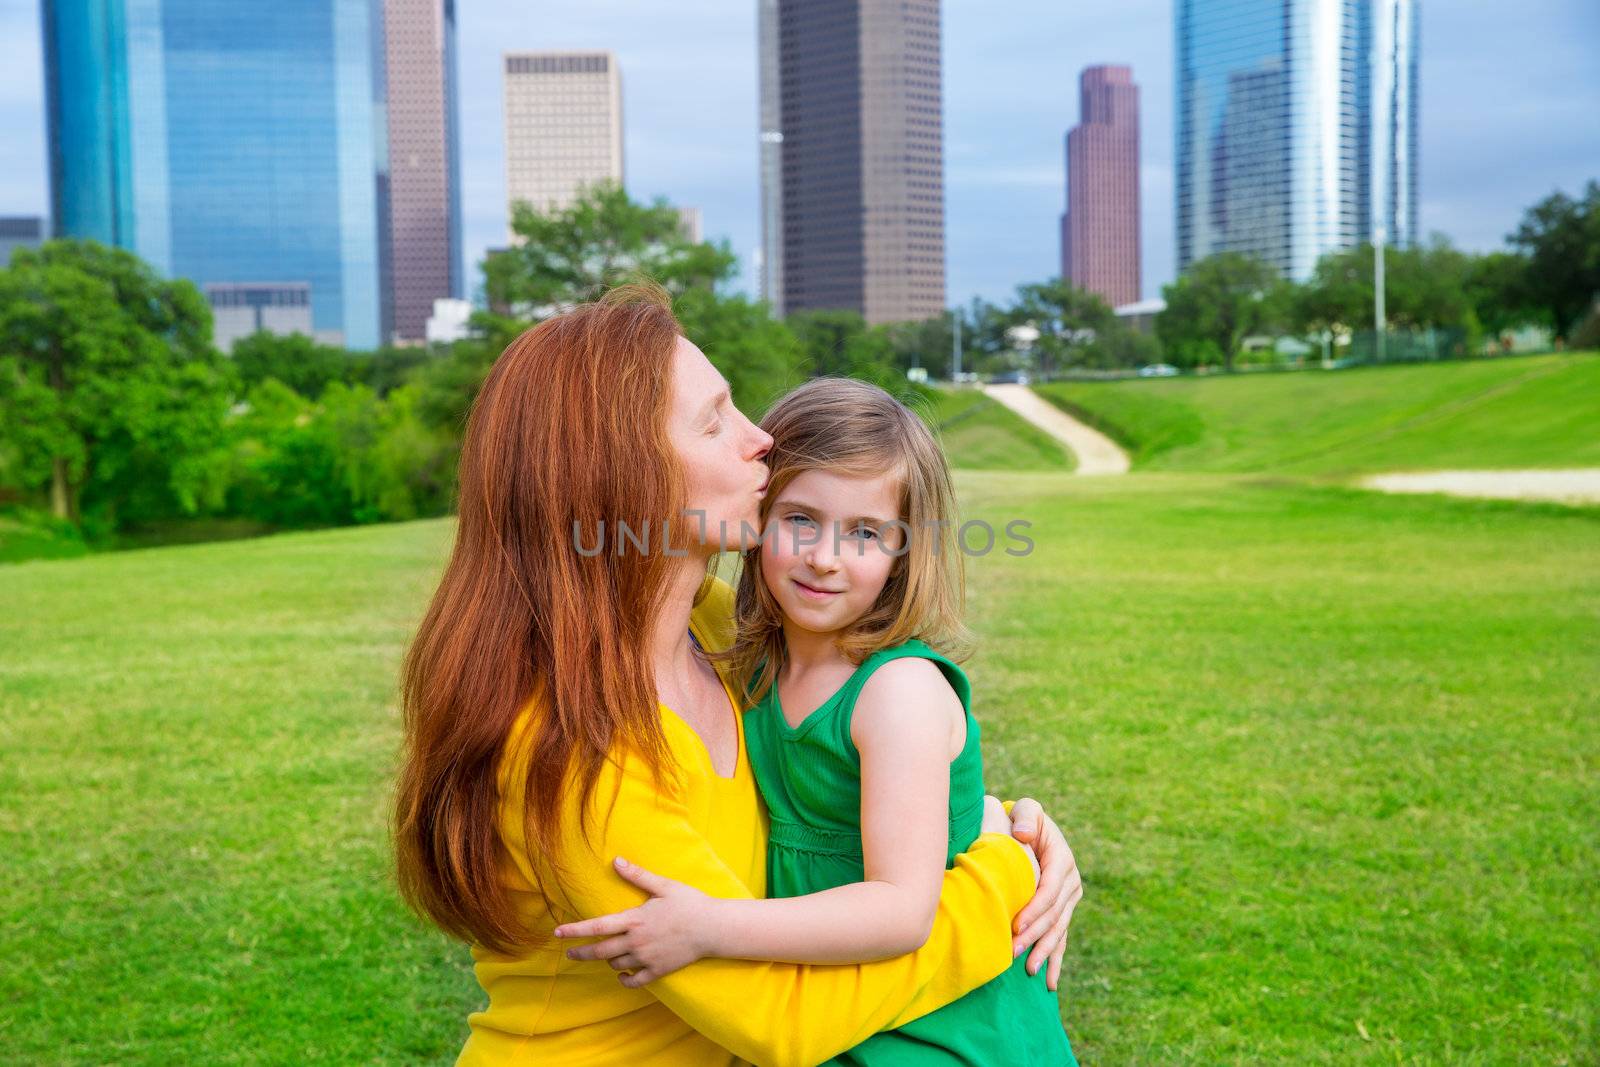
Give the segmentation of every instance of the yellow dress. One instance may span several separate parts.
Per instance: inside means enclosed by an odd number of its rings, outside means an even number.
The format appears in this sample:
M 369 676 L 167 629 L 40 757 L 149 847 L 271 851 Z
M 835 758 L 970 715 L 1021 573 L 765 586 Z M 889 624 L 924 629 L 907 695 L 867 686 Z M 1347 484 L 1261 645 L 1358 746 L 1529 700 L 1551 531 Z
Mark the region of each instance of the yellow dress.
M 1036 880 L 1023 847 L 1004 834 L 983 834 L 947 871 L 932 934 L 917 952 L 873 963 L 822 965 L 704 959 L 639 989 L 625 988 L 607 962 L 566 960 L 567 941 L 549 940 L 513 956 L 473 947 L 476 975 L 488 996 L 488 1006 L 468 1017 L 471 1033 L 458 1062 L 464 1065 L 640 1064 L 644 1065 L 817 1064 L 867 1038 L 933 1011 L 996 977 L 1012 965 L 1010 919 L 1030 900 Z M 680 791 L 658 791 L 644 762 L 625 752 L 607 762 L 593 793 L 585 838 L 574 810 L 562 815 L 562 876 L 557 882 L 541 867 L 546 885 L 558 885 L 562 899 L 551 902 L 537 890 L 533 865 L 523 841 L 523 792 L 528 754 L 521 742 L 532 708 L 525 709 L 501 765 L 503 873 L 532 929 L 546 935 L 559 924 L 631 908 L 647 898 L 610 866 L 616 855 L 722 899 L 765 897 L 767 819 L 753 778 L 740 715 L 738 760 L 732 778 L 717 776 L 705 746 L 685 721 L 663 706 L 662 722 L 672 755 L 682 770 Z M 732 638 L 732 589 L 711 577 L 691 614 L 691 631 L 702 647 L 724 649 Z M 739 705 L 724 679 L 731 710 Z

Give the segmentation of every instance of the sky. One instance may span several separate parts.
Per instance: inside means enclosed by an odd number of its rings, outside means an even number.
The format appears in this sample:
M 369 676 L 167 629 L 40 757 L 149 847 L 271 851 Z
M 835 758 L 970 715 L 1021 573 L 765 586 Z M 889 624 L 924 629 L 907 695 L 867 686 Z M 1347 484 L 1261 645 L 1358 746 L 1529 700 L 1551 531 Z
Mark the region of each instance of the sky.
M 1077 73 L 1096 62 L 1128 64 L 1140 89 L 1143 293 L 1153 298 L 1174 273 L 1173 108 L 1173 0 L 1117 0 L 1113 2 L 948 0 L 943 17 L 948 302 L 1008 301 L 1017 286 L 1059 273 L 1059 217 L 1064 205 L 1064 134 L 1077 121 Z M 484 251 L 506 240 L 500 58 L 506 50 L 601 48 L 615 51 L 623 76 L 626 186 L 634 198 L 701 207 L 706 237 L 727 239 L 742 264 L 738 288 L 755 292 L 754 254 L 759 244 L 756 12 L 754 1 L 459 0 L 458 13 L 464 232 L 471 278 Z M 1500 247 L 1526 207 L 1558 188 L 1574 195 L 1588 178 L 1600 179 L 1600 2 L 1585 0 L 1422 0 L 1420 184 L 1422 231 L 1443 233 L 1460 247 L 1480 252 Z M 48 200 L 37 0 L 0 0 L 0 147 L 0 215 L 47 214 Z

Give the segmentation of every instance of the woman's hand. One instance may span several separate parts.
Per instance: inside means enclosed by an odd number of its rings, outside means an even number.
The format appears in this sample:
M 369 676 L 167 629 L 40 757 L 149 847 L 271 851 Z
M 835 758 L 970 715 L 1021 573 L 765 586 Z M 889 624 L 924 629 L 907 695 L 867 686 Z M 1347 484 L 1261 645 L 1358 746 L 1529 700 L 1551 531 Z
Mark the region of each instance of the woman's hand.
M 1032 950 L 1026 965 L 1028 973 L 1035 974 L 1048 959 L 1047 986 L 1053 991 L 1057 989 L 1070 920 L 1083 892 L 1081 877 L 1074 857 L 1060 828 L 1047 817 L 1037 801 L 1025 797 L 1014 804 L 1011 813 L 1011 832 L 1016 839 L 1033 847 L 1041 872 L 1036 894 L 1014 920 L 1014 954 L 1019 954 L 1031 944 Z
M 655 874 L 617 857 L 614 865 L 620 877 L 651 894 L 652 899 L 634 908 L 557 927 L 553 934 L 558 938 L 602 937 L 607 939 L 567 949 L 566 956 L 575 960 L 605 959 L 619 973 L 622 985 L 635 989 L 713 953 L 715 900 L 695 888 Z

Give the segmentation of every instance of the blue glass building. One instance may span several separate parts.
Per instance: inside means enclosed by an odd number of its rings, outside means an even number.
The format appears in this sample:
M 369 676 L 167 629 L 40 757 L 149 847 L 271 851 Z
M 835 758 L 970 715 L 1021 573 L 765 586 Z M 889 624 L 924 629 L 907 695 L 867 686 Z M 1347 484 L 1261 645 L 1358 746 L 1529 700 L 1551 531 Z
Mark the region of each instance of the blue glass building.
M 186 277 L 201 285 L 228 283 L 309 288 L 312 324 L 319 338 L 356 348 L 373 348 L 391 336 L 388 183 L 382 0 L 271 0 L 249 4 L 213 0 L 42 0 L 52 204 L 56 235 L 89 238 L 130 249 L 167 275 Z
M 1417 93 L 1419 0 L 1176 0 L 1176 175 L 1178 270 L 1217 251 L 1234 250 L 1257 256 L 1296 281 L 1308 278 L 1321 254 L 1377 238 L 1404 245 L 1417 242 Z

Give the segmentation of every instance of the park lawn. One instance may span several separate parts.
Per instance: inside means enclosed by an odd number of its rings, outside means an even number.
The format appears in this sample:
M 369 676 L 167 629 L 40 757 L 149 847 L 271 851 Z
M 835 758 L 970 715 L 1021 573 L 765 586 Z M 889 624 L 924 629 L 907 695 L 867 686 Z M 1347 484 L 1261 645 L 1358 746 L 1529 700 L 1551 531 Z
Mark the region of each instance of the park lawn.
M 1137 469 L 1185 471 L 1272 471 L 1324 475 L 1342 475 L 1386 470 L 1600 466 L 1600 355 L 1590 352 L 1469 361 L 1360 367 L 1343 370 L 1047 384 L 1036 388 L 1040 395 L 1107 432 L 1127 448 Z
M 985 645 L 971 665 L 992 788 L 1035 792 L 1070 831 L 1088 889 L 1071 938 L 1063 1015 L 1086 1063 L 1594 1063 L 1600 984 L 1600 729 L 1600 509 L 1393 496 L 1272 479 L 1180 474 L 1055 481 L 1028 475 L 993 475 L 963 484 L 970 512 L 995 524 L 1025 516 L 1038 547 L 1030 557 L 974 559 L 974 621 Z
M 1203 475 L 1081 479 L 1040 473 L 960 474 L 968 517 L 1032 522 L 1033 554 L 971 560 L 972 621 L 984 642 L 972 666 L 991 789 L 1039 796 L 1069 831 L 1089 888 L 1073 926 L 1062 1011 L 1084 1063 L 1590 1063 L 1600 982 L 1594 885 L 1600 882 L 1600 734 L 1593 728 L 1600 677 L 1600 511 L 1370 494 L 1285 480 Z M 0 931 L 0 1048 L 19 1063 L 450 1063 L 480 1000 L 464 951 L 407 917 L 391 889 L 385 819 L 399 736 L 394 687 L 398 662 L 448 549 L 448 519 L 6 565 L 0 572 L 0 842 L 5 859 Z
M 929 423 L 937 428 L 951 466 L 956 469 L 1040 471 L 1066 472 L 1075 468 L 1075 457 L 1054 438 L 976 389 L 957 389 L 938 387 L 933 390 L 934 406 L 921 412 Z

